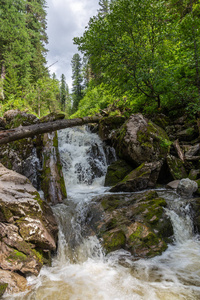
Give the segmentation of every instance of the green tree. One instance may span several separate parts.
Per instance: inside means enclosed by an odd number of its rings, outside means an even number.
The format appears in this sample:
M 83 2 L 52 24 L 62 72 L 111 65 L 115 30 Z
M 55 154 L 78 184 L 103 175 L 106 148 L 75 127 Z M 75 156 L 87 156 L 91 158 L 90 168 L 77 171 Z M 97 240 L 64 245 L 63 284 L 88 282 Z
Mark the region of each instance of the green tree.
M 37 81 L 40 77 L 44 76 L 47 71 L 45 67 L 46 61 L 46 55 L 47 51 L 45 47 L 48 41 L 48 38 L 46 32 L 47 25 L 46 24 L 46 0 L 27 0 L 26 7 L 26 24 L 27 30 L 29 34 L 32 47 L 31 57 L 30 64 L 32 72 L 33 81 Z
M 61 75 L 60 91 L 60 95 L 61 107 L 62 111 L 65 111 L 66 105 L 67 95 L 68 91 L 66 81 L 64 74 Z
M 72 112 L 74 112 L 77 110 L 78 106 L 79 103 L 83 96 L 83 88 L 82 84 L 83 80 L 82 75 L 82 64 L 80 55 L 77 52 L 73 57 L 71 62 L 72 70 L 72 97 L 73 103 Z
M 0 59 L 1 81 L 1 87 L 3 87 L 3 82 L 7 75 L 13 73 L 13 69 L 15 69 L 15 74 L 19 87 L 20 85 L 23 90 L 29 82 L 31 74 L 30 62 L 31 58 L 31 54 L 32 48 L 29 35 L 26 28 L 25 11 L 25 6 L 26 2 L 23 0 L 18 0 L 14 1 L 10 0 L 1 1 L 0 8 L 0 20 L 1 18 L 0 27 Z M 1 91 L 2 99 L 4 98 L 2 89 Z
M 148 106 L 150 102 L 157 103 L 157 107 L 160 107 L 161 99 L 166 90 L 167 85 L 169 85 L 169 81 L 165 80 L 167 76 L 167 69 L 164 61 L 169 54 L 165 44 L 167 33 L 169 27 L 166 8 L 162 1 L 144 0 L 145 1 L 119 0 L 114 2 L 110 13 L 104 19 L 101 15 L 90 20 L 89 26 L 81 38 L 73 39 L 80 49 L 90 60 L 93 70 L 96 74 L 101 73 L 101 79 L 108 83 L 112 84 L 115 89 L 117 85 L 121 90 L 122 94 L 128 89 L 133 89 L 138 93 L 143 95 L 143 99 L 147 100 Z

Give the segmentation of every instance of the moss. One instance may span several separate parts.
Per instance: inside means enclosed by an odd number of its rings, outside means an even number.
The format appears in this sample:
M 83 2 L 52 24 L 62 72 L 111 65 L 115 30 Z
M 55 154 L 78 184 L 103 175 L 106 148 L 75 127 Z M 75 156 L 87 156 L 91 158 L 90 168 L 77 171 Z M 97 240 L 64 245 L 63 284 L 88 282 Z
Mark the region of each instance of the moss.
M 183 163 L 180 159 L 177 158 L 172 156 L 173 155 L 168 155 L 167 157 L 167 161 L 170 171 L 171 174 L 174 180 L 176 180 L 188 177 L 188 176 Z
M 10 220 L 13 216 L 12 212 L 6 207 L 3 205 L 1 205 L 0 210 L 6 221 L 9 222 Z
M 36 191 L 32 193 L 31 193 L 34 197 L 34 198 L 38 203 L 40 206 L 42 210 L 43 208 L 43 206 L 44 202 L 41 198 L 38 192 Z
M 119 249 L 124 248 L 126 240 L 125 234 L 121 231 L 117 231 L 117 232 L 106 233 L 103 237 L 104 243 L 103 241 L 103 245 L 107 252 L 109 252 L 114 251 Z
M 27 256 L 23 253 L 17 250 L 13 250 L 13 252 L 8 256 L 7 260 L 10 261 L 15 261 L 19 260 L 21 261 L 25 261 L 27 260 Z
M 39 262 L 40 263 L 43 265 L 44 261 L 43 257 L 42 252 L 37 251 L 36 249 L 32 249 L 32 253 L 37 257 L 37 259 Z
M 56 131 L 53 139 L 53 146 L 57 148 L 58 148 L 58 140 L 57 133 Z
M 140 142 L 141 146 L 150 148 L 154 147 L 155 148 L 159 147 L 161 151 L 161 152 L 165 153 L 168 152 L 170 147 L 172 143 L 169 139 L 166 133 L 163 129 L 149 121 L 148 124 L 148 126 L 143 130 L 138 131 L 137 136 L 138 141 Z
M 5 293 L 7 286 L 8 288 L 8 283 L 0 283 L 0 297 Z
M 122 180 L 123 180 L 123 178 L 131 172 L 133 168 L 129 165 L 123 160 L 117 160 L 117 161 L 111 164 L 108 168 L 105 180 L 105 186 L 112 186 L 116 184 Z

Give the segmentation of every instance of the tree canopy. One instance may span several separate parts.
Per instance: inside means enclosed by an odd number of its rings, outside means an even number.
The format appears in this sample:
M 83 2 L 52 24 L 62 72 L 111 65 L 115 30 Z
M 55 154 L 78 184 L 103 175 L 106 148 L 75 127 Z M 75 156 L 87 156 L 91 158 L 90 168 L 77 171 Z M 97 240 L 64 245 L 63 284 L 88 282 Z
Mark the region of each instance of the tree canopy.
M 199 111 L 199 103 L 200 97 L 199 88 L 200 79 L 199 75 L 200 53 L 200 2 L 196 0 L 190 1 L 157 0 L 159 1 L 147 0 L 142 1 L 136 0 L 115 0 L 110 3 L 109 10 L 104 14 L 100 13 L 96 16 L 90 19 L 89 24 L 82 37 L 78 37 L 74 38 L 74 43 L 78 45 L 79 50 L 88 58 L 97 85 L 103 83 L 108 87 L 114 97 L 128 97 L 126 104 L 130 106 L 132 111 L 142 110 L 148 112 L 155 111 L 155 109 L 161 109 L 166 112 L 172 112 L 176 109 L 185 109 L 193 113 Z M 103 6 L 105 1 L 101 1 Z

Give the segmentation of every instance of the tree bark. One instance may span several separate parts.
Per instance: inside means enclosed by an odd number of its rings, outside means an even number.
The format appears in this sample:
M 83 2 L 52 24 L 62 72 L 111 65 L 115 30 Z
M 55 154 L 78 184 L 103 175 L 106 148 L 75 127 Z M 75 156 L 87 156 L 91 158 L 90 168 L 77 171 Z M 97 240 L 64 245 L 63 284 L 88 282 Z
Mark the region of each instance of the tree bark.
M 44 123 L 40 123 L 28 126 L 20 126 L 16 128 L 2 131 L 0 131 L 0 144 L 4 144 L 17 140 L 25 138 L 32 137 L 36 135 L 50 132 L 66 128 L 77 126 L 79 126 L 91 123 L 97 123 L 100 121 L 101 117 L 93 116 L 95 117 L 88 117 L 73 119 L 63 120 L 59 120 L 51 122 Z

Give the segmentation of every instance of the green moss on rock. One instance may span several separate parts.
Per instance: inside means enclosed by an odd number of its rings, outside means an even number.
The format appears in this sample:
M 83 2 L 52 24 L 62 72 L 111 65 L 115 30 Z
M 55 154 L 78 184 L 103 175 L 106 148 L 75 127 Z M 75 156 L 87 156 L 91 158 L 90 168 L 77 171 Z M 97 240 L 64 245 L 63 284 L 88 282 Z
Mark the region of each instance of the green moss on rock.
M 5 293 L 7 286 L 8 288 L 8 283 L 1 283 L 0 281 L 0 297 Z

